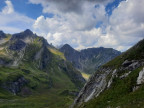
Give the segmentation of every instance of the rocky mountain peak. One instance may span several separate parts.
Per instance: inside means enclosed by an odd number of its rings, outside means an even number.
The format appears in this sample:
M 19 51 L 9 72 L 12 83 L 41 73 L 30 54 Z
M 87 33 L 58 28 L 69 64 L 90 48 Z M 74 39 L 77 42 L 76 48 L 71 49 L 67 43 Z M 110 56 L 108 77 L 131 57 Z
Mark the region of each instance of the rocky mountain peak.
M 0 93 L 0 97 L 2 92 L 3 97 L 1 98 L 6 99 L 8 95 L 12 96 L 9 99 L 13 98 L 13 94 L 18 96 L 14 96 L 17 100 L 20 96 L 23 101 L 23 97 L 31 95 L 36 96 L 38 94 L 43 97 L 46 94 L 51 97 L 46 98 L 48 99 L 52 97 L 57 98 L 61 99 L 56 101 L 63 101 L 61 102 L 59 103 L 69 103 L 78 92 L 80 88 L 84 85 L 85 81 L 80 72 L 73 67 L 70 62 L 67 61 L 63 54 L 50 44 L 48 44 L 47 40 L 42 37 L 38 36 L 34 34 L 29 30 L 25 30 L 25 31 L 12 35 L 12 38 L 10 39 L 2 45 L 0 47 L 0 91 L 3 90 Z M 53 102 L 52 105 L 49 106 L 55 108 L 56 107 Z M 11 38 L 11 34 L 7 35 L 5 36 L 7 37 Z M 69 99 L 65 101 L 62 100 L 67 99 L 67 97 L 71 99 Z M 7 40 L 3 38 L 0 42 L 4 40 Z M 0 108 L 1 106 L 1 102 L 0 102 Z M 53 89 L 51 92 L 51 88 Z M 38 99 L 37 97 L 34 99 Z M 42 106 L 40 107 L 44 107 L 46 106 Z M 48 95 L 51 94 L 52 96 Z M 49 100 L 52 102 L 54 101 Z
M 26 30 L 20 33 L 13 34 L 11 40 L 20 39 L 24 39 L 28 37 L 34 37 L 34 35 L 32 31 L 28 29 L 26 29 Z
M 5 33 L 1 30 L 0 31 L 0 35 L 3 34 Z
M 66 50 L 71 51 L 69 50 L 73 51 L 76 50 L 72 48 L 69 44 L 64 44 L 66 45 L 62 45 L 64 46 L 59 49 L 62 50 Z
M 4 32 L 0 30 L 0 39 L 7 37 L 6 36 Z
M 94 72 L 102 65 L 111 60 L 117 56 L 121 54 L 122 53 L 118 51 L 111 48 L 106 48 L 102 47 L 96 48 L 90 48 L 84 49 L 80 51 L 78 51 L 72 48 L 70 45 L 66 44 L 61 48 L 60 47 L 60 51 L 64 53 L 64 54 L 68 61 L 69 60 L 74 66 L 74 67 L 86 73 L 90 73 L 90 74 Z
M 29 29 L 27 29 L 23 32 L 27 35 L 33 35 L 33 32 Z

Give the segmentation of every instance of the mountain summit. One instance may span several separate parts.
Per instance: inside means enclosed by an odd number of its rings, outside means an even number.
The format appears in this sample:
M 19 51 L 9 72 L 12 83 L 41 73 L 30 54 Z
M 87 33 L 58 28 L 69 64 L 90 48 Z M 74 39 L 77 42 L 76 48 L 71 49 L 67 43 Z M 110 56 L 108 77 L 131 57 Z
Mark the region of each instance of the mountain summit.
M 91 74 L 97 70 L 100 66 L 106 63 L 111 60 L 117 56 L 121 54 L 122 53 L 118 51 L 111 48 L 102 48 L 104 47 L 96 48 L 92 48 L 84 49 L 80 51 L 78 51 L 72 48 L 70 45 L 66 44 L 64 46 L 60 48 L 60 51 L 64 53 L 64 54 L 68 61 L 69 60 L 74 66 L 74 67 L 83 72 Z
M 6 36 L 4 32 L 2 31 L 0 31 L 0 41 L 2 38 L 6 38 Z
M 23 32 L 27 35 L 32 35 L 34 33 L 29 29 L 27 29 Z
M 20 33 L 13 34 L 11 40 L 21 39 L 32 38 L 35 36 L 31 30 L 27 29 L 26 30 Z
M 24 32 L 18 33 L 12 35 L 2 34 L 7 36 L 6 41 L 0 40 L 0 98 L 3 99 L 3 102 L 0 101 L 0 107 L 4 107 L 5 106 L 7 107 L 5 103 L 7 103 L 7 101 L 10 106 L 14 104 L 18 107 L 24 106 L 27 107 L 33 106 L 32 107 L 38 106 L 41 107 L 59 107 L 65 105 L 65 107 L 68 107 L 68 102 L 72 102 L 73 98 L 77 95 L 79 90 L 81 89 L 85 82 L 85 81 L 80 72 L 74 68 L 70 62 L 66 60 L 63 53 L 62 53 L 52 46 L 48 44 L 48 42 L 42 37 L 40 37 L 34 34 L 29 30 L 25 30 Z M 56 104 L 54 100 L 59 101 Z M 13 102 L 14 97 L 15 101 Z

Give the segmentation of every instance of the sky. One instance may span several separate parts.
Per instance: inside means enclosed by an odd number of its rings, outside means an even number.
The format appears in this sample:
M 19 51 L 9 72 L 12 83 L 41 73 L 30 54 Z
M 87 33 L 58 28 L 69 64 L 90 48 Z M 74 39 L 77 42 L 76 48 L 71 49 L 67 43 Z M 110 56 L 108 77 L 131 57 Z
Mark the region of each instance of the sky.
M 47 39 L 48 43 L 51 43 L 56 46 L 66 44 L 70 44 L 73 48 L 80 49 L 88 48 L 93 47 L 101 47 L 112 48 L 116 49 L 120 51 L 125 51 L 129 48 L 135 44 L 140 40 L 144 38 L 144 0 L 0 0 L 0 29 L 6 33 L 16 33 L 26 30 L 24 29 L 29 29 L 38 35 L 43 37 Z

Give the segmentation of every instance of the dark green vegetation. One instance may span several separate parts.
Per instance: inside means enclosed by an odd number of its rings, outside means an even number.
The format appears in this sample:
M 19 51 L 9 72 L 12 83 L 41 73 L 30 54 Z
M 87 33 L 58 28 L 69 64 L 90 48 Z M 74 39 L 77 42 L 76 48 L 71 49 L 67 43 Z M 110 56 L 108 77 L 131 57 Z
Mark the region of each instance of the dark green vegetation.
M 0 108 L 56 108 L 67 108 L 71 104 L 73 100 L 80 88 L 84 85 L 85 81 L 82 77 L 79 71 L 78 71 L 65 59 L 64 55 L 55 48 L 53 46 L 49 45 L 45 39 L 34 34 L 29 30 L 26 30 L 26 31 L 16 34 L 13 35 L 8 39 L 5 37 L 0 40 L 0 41 L 7 40 L 0 44 Z
M 108 89 L 107 86 L 101 94 L 97 97 L 92 99 L 85 103 L 85 102 L 82 103 L 79 108 L 144 108 L 144 84 L 137 85 L 137 79 L 139 75 L 139 73 L 144 67 L 144 65 L 139 65 L 144 59 L 144 39 L 137 44 L 133 47 L 128 50 L 121 55 L 117 57 L 113 60 L 102 66 L 104 67 L 101 68 L 108 68 L 113 70 L 116 69 L 118 70 L 116 76 L 112 79 L 112 83 L 110 87 Z M 130 68 L 129 64 L 127 62 L 127 66 L 123 66 L 125 61 L 132 61 L 136 63 L 137 63 L 137 67 L 134 68 Z M 126 74 L 124 73 L 128 73 L 130 70 L 131 72 L 129 75 L 122 78 L 119 76 Z M 106 77 L 107 82 L 109 81 L 112 75 L 112 73 L 108 73 L 110 74 Z M 136 90 L 135 87 L 138 87 Z M 134 67 L 134 65 L 132 66 Z

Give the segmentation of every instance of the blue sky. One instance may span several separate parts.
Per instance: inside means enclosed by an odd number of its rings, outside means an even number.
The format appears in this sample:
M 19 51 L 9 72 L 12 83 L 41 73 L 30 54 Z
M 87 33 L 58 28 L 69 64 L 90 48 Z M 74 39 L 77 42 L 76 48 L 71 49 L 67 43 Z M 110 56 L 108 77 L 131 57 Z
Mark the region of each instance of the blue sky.
M 144 15 L 141 15 L 144 13 L 142 5 L 144 1 L 142 0 L 136 1 L 138 0 L 91 0 L 93 1 L 85 0 L 61 0 L 61 2 L 58 0 L 0 0 L 0 29 L 7 33 L 14 33 L 22 31 L 26 29 L 30 29 L 34 32 L 44 37 L 51 43 L 55 45 L 59 45 L 67 43 L 75 48 L 80 49 L 91 47 L 101 47 L 99 46 L 107 47 L 111 47 L 118 50 L 124 51 L 133 45 L 144 37 L 144 31 L 143 33 L 144 25 Z M 138 9 L 141 8 L 141 10 Z
M 51 13 L 46 13 L 46 14 L 42 12 L 43 8 L 40 4 L 33 4 L 31 3 L 27 0 L 11 0 L 12 4 L 13 4 L 14 8 L 16 11 L 17 12 L 25 15 L 31 18 L 35 19 L 41 15 L 44 15 L 46 17 L 51 17 L 54 15 Z M 0 10 L 2 10 L 5 5 L 6 7 L 5 1 L 6 0 L 0 0 Z

